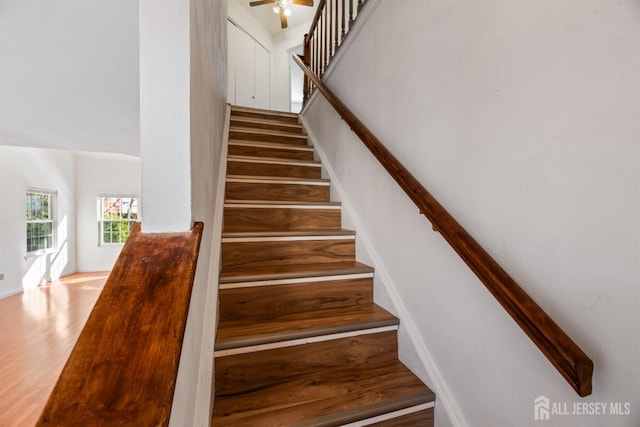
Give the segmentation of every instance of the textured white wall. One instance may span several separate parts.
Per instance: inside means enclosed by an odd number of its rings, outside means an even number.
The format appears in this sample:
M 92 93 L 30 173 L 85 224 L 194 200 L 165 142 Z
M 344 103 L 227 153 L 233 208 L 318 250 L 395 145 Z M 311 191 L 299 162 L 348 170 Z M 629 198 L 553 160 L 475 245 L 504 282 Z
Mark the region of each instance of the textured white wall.
M 111 269 L 122 248 L 123 244 L 109 244 L 100 246 L 97 200 L 99 195 L 103 194 L 124 195 L 135 195 L 140 196 L 140 159 L 133 156 L 100 153 L 78 152 L 75 156 L 76 225 L 78 254 L 77 259 L 77 270 L 85 272 L 90 271 L 105 271 Z
M 0 272 L 6 277 L 0 283 L 0 297 L 20 292 L 24 288 L 30 288 L 75 272 L 76 268 L 74 163 L 73 154 L 67 151 L 0 146 Z M 26 257 L 25 193 L 28 187 L 56 191 L 55 215 L 57 224 L 56 248 L 51 254 Z
M 138 0 L 2 0 L 0 7 L 0 144 L 5 145 L 121 153 L 132 155 L 139 155 Z
M 579 2 L 429 1 L 383 0 L 327 79 L 329 85 L 385 144 L 583 349 L 595 361 L 594 395 L 581 400 L 413 206 L 321 97 L 316 98 L 304 114 L 362 225 L 388 278 L 387 286 L 399 295 L 406 310 L 399 313 L 416 328 L 418 353 L 427 349 L 447 387 L 454 422 L 476 426 L 537 425 L 533 418 L 533 401 L 539 394 L 572 407 L 574 402 L 631 402 L 630 416 L 552 416 L 545 426 L 637 426 L 640 422 L 640 371 L 636 363 L 640 348 L 637 330 L 640 325 L 640 183 L 640 83 L 640 4 L 635 1 L 586 0 Z

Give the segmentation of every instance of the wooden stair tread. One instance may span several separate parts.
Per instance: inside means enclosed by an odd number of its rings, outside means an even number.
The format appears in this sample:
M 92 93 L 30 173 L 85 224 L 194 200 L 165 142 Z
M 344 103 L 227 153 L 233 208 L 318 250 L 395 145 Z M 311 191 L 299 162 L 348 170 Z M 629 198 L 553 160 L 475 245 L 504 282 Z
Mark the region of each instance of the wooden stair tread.
M 284 143 L 270 142 L 249 141 L 239 140 L 229 140 L 229 145 L 237 145 L 257 147 L 268 148 L 281 149 L 303 151 L 308 151 L 313 152 L 314 148 L 310 146 L 300 145 L 293 145 Z
M 253 163 L 274 163 L 288 165 L 315 166 L 319 166 L 322 164 L 318 161 L 312 160 L 301 160 L 284 158 L 266 157 L 247 156 L 233 155 L 228 155 L 228 161 L 248 162 Z
M 235 270 L 223 270 L 220 275 L 219 284 L 251 281 L 270 280 L 332 276 L 352 274 L 373 273 L 374 269 L 371 267 L 356 261 L 351 265 L 346 265 L 343 263 L 329 264 L 287 265 L 279 266 L 246 268 Z
M 289 112 L 273 110 L 256 108 L 251 107 L 237 106 L 233 105 L 235 106 L 231 106 L 231 114 L 233 115 L 234 112 L 242 112 L 263 114 L 272 116 L 277 117 L 277 116 L 297 119 L 299 114 Z
M 239 139 L 236 133 L 242 133 L 247 135 L 251 135 L 257 137 L 278 137 L 286 139 L 302 140 L 306 141 L 308 139 L 307 135 L 300 133 L 293 133 L 284 131 L 280 131 L 254 128 L 246 127 L 232 126 L 229 128 L 230 134 L 233 133 L 232 137 L 235 139 Z
M 316 371 L 283 382 L 262 387 L 258 383 L 253 391 L 239 395 L 218 395 L 214 406 L 213 423 L 228 426 L 262 426 L 285 425 L 308 426 L 335 426 L 369 418 L 392 411 L 411 407 L 421 404 L 433 402 L 435 398 L 434 394 L 399 361 L 387 363 L 358 368 L 334 369 L 320 372 Z
M 302 125 L 278 121 L 274 120 L 251 117 L 234 116 L 231 118 L 232 122 L 237 122 L 246 124 L 267 125 L 267 126 L 274 125 L 287 129 L 291 129 L 292 132 L 298 132 L 298 133 L 302 131 Z
M 298 178 L 288 177 L 266 176 L 240 175 L 227 175 L 226 180 L 228 182 L 246 182 L 259 183 L 264 182 L 278 184 L 287 184 L 291 183 L 298 184 L 318 184 L 327 185 L 330 183 L 330 179 L 314 178 Z
M 265 344 L 304 338 L 341 333 L 388 326 L 394 326 L 399 323 L 398 319 L 390 313 L 373 303 L 355 305 L 354 306 L 285 314 L 268 319 L 261 318 L 259 322 L 252 318 L 232 320 L 220 320 L 215 346 L 215 350 L 220 350 Z

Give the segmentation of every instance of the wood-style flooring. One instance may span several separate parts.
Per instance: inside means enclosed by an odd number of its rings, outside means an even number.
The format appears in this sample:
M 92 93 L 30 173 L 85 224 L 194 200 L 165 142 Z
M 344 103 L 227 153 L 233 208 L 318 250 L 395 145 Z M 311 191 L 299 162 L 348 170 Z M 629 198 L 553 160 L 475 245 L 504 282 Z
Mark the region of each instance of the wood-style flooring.
M 108 276 L 108 272 L 75 274 L 46 285 L 11 296 L 0 300 L 0 397 L 0 427 L 31 427 L 35 424 L 80 333 L 99 295 Z

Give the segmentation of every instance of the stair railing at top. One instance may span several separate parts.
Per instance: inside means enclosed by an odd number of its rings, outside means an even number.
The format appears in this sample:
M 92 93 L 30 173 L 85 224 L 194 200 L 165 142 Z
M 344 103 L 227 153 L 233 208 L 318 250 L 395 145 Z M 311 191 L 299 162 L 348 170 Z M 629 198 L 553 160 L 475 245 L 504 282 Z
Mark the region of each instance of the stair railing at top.
M 368 0 L 320 0 L 310 28 L 304 39 L 304 52 L 305 64 L 311 68 L 316 75 L 322 78 L 330 62 L 344 42 L 348 34 L 353 28 L 357 18 Z M 312 81 L 305 75 L 303 89 L 304 100 L 308 99 L 314 89 Z
M 322 29 L 324 24 L 333 22 L 330 14 L 336 13 L 335 23 L 347 13 L 342 0 L 342 9 L 338 8 L 338 0 L 321 0 L 309 34 L 305 36 L 304 60 L 294 54 L 294 59 L 305 73 L 305 101 L 316 88 L 322 93 L 343 119 L 432 224 L 434 230 L 439 232 L 516 322 L 581 397 L 588 396 L 592 390 L 593 362 L 582 350 L 522 288 L 417 180 L 322 81 L 321 77 L 332 54 L 331 46 L 340 45 L 345 33 L 339 38 L 332 32 Z M 332 3 L 336 6 L 334 13 L 327 5 Z M 353 25 L 350 14 L 349 28 Z

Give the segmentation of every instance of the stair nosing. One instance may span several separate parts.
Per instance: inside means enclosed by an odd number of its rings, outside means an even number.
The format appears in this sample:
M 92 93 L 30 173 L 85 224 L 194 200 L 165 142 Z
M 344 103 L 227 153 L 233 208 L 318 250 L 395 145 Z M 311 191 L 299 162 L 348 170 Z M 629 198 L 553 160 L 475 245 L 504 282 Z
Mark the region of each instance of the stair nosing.
M 308 136 L 304 134 L 296 134 L 284 131 L 278 131 L 266 129 L 252 128 L 241 127 L 235 126 L 230 126 L 229 131 L 230 133 L 235 132 L 241 132 L 250 134 L 255 135 L 262 135 L 279 137 L 295 139 L 306 140 L 308 139 Z
M 314 270 L 294 270 L 282 272 L 268 273 L 246 273 L 243 275 L 225 276 L 224 269 L 219 277 L 219 284 L 254 282 L 260 281 L 294 279 L 302 279 L 332 276 L 341 276 L 349 274 L 374 273 L 374 269 L 364 264 L 356 262 L 353 266 L 337 266 L 334 268 L 329 268 Z
M 289 231 L 259 231 L 253 232 L 249 231 L 231 232 L 222 232 L 222 238 L 247 237 L 291 237 L 298 236 L 296 237 L 317 236 L 355 236 L 355 231 L 346 229 L 341 229 L 337 230 L 311 230 Z
M 227 200 L 223 203 L 225 208 L 245 208 L 266 209 L 270 208 L 287 209 L 307 209 L 330 210 L 341 210 L 341 204 L 337 202 L 306 202 L 284 201 L 254 200 Z
M 334 234 L 332 235 L 312 235 L 302 236 L 298 235 L 284 236 L 257 236 L 235 237 L 223 237 L 221 240 L 222 243 L 246 243 L 269 242 L 282 242 L 287 241 L 291 242 L 300 241 L 314 241 L 347 240 L 355 240 L 356 236 L 354 235 Z
M 306 151 L 313 152 L 314 148 L 310 146 L 306 145 L 295 145 L 283 143 L 252 141 L 236 140 L 232 139 L 229 141 L 229 145 L 249 146 L 253 147 L 278 149 L 300 151 Z
M 429 388 L 427 391 L 412 393 L 408 395 L 394 398 L 364 406 L 362 406 L 320 417 L 295 423 L 291 426 L 300 427 L 308 427 L 333 426 L 338 425 L 346 427 L 356 422 L 361 422 L 377 416 L 424 404 L 435 404 L 435 394 Z M 354 424 L 357 425 L 366 425 L 364 424 Z
M 293 166 L 312 167 L 321 167 L 321 163 L 317 161 L 307 161 L 303 160 L 280 158 L 251 156 L 227 155 L 227 161 L 243 162 L 248 163 L 278 164 L 285 165 Z
M 374 277 L 374 272 L 370 272 L 343 274 L 327 275 L 320 276 L 300 277 L 282 279 L 264 280 L 244 281 L 219 283 L 219 290 L 272 286 L 310 283 L 330 281 L 352 280 L 359 279 L 366 279 Z
M 392 318 L 363 321 L 357 321 L 336 325 L 319 327 L 268 334 L 258 335 L 252 335 L 241 338 L 235 338 L 231 340 L 216 341 L 215 346 L 215 351 L 248 348 L 261 345 L 274 344 L 278 343 L 323 336 L 329 336 L 346 333 L 377 329 L 384 327 L 397 327 L 399 324 L 399 319 L 391 314 Z
M 390 412 L 388 412 L 375 416 L 359 420 L 352 423 L 341 425 L 341 427 L 357 427 L 366 426 L 379 423 L 384 421 L 388 421 L 408 415 L 414 414 L 418 412 L 430 409 L 435 408 L 435 394 L 434 396 L 434 400 L 425 403 L 421 403 L 413 406 L 408 406 L 404 408 Z
M 299 345 L 310 344 L 335 340 L 351 337 L 381 333 L 392 331 L 397 331 L 399 328 L 399 324 L 362 329 L 356 329 L 351 331 L 311 336 L 304 338 L 299 338 L 246 346 L 218 349 L 214 349 L 214 358 L 221 357 L 231 356 L 239 354 L 244 354 L 275 349 L 279 348 L 294 347 Z

